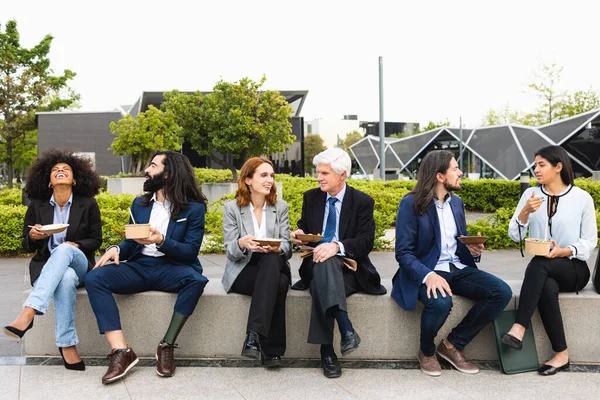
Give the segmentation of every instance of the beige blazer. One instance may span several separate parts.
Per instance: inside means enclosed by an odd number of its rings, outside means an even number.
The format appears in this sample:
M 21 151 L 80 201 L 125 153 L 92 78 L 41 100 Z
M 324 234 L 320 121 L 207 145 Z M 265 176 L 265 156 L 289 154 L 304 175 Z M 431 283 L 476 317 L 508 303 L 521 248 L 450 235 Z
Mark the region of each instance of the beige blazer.
M 239 207 L 235 199 L 226 204 L 224 209 L 223 222 L 224 243 L 227 259 L 222 281 L 223 286 L 226 292 L 229 292 L 235 280 L 244 267 L 247 265 L 251 258 L 252 252 L 248 251 L 244 254 L 237 243 L 238 239 L 248 234 L 255 235 L 251 212 L 250 205 Z M 279 200 L 273 205 L 267 205 L 265 218 L 266 222 L 267 236 L 270 238 L 279 238 L 283 240 L 281 246 L 283 251 L 282 255 L 289 267 L 289 260 L 292 255 L 290 241 L 290 227 L 287 202 Z

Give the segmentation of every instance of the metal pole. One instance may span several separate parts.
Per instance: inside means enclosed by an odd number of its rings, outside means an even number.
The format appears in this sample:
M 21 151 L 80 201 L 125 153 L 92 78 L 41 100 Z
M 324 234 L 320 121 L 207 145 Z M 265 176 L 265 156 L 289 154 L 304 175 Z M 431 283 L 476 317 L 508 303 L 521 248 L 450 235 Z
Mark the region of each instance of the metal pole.
M 459 169 L 464 172 L 463 169 L 463 136 L 462 121 L 462 117 L 459 117 Z
M 379 138 L 380 142 L 379 144 L 380 166 L 380 173 L 381 179 L 385 181 L 386 178 L 385 173 L 385 132 L 384 111 L 383 88 L 383 58 L 381 55 L 379 58 Z
M 520 191 L 521 197 L 525 191 L 526 190 L 530 187 L 530 182 L 529 171 L 525 170 L 520 173 Z

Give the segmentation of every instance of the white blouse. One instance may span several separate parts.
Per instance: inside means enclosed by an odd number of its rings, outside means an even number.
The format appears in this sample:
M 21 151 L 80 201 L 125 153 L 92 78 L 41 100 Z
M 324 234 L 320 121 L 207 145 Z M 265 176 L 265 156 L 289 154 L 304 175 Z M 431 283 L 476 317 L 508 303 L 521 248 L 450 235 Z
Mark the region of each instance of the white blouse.
M 560 194 L 559 200 L 555 214 L 552 218 L 552 234 L 547 230 L 547 240 L 555 240 L 558 246 L 562 248 L 571 248 L 573 254 L 569 258 L 575 258 L 585 261 L 589 259 L 593 250 L 597 246 L 598 235 L 595 210 L 593 200 L 590 194 L 578 187 L 574 186 L 568 188 Z M 522 195 L 515 212 L 509 224 L 509 236 L 516 242 L 526 238 L 527 228 L 529 228 L 529 237 L 543 239 L 547 228 L 548 218 L 547 211 L 548 197 L 539 185 L 527 189 Z M 529 215 L 528 223 L 523 224 L 518 220 L 518 216 L 528 200 L 535 191 L 535 197 L 543 197 L 543 202 L 539 209 Z
M 262 216 L 260 226 L 259 228 L 258 222 L 254 213 L 255 208 L 250 201 L 250 207 L 252 218 L 254 229 L 254 234 L 255 238 L 260 239 L 267 239 L 266 218 L 266 201 L 264 202 Z

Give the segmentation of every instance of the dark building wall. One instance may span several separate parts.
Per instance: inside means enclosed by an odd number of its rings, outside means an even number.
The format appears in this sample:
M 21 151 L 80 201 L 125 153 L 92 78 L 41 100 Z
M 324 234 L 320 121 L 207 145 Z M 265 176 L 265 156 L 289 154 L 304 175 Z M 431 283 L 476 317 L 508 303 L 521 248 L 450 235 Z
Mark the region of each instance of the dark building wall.
M 111 175 L 118 174 L 121 170 L 121 157 L 113 154 L 109 149 L 114 137 L 111 133 L 109 128 L 110 122 L 116 122 L 122 118 L 121 112 L 116 112 L 90 113 L 41 113 L 37 115 L 38 137 L 38 150 L 40 154 L 50 148 L 70 148 L 77 151 L 94 153 L 96 169 L 101 175 Z

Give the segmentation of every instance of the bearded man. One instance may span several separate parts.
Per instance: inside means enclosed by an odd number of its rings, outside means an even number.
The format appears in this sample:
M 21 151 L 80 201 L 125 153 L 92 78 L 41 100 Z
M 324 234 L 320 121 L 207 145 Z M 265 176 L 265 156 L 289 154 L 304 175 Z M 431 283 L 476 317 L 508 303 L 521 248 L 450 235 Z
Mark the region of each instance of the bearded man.
M 130 294 L 153 290 L 178 294 L 170 324 L 156 351 L 157 366 L 156 373 L 163 378 L 173 376 L 175 372 L 174 350 L 177 346 L 175 340 L 188 318 L 193 312 L 208 280 L 202 273 L 202 267 L 198 259 L 198 253 L 203 239 L 206 208 L 206 198 L 199 189 L 191 165 L 186 157 L 173 151 L 158 151 L 154 156 L 151 163 L 145 171 L 144 195 L 134 200 L 131 209 L 135 222 L 139 224 L 150 223 L 150 237 L 142 239 L 126 239 L 116 246 L 109 247 L 92 271 L 87 274 L 85 282 L 91 305 L 96 317 L 100 332 L 105 335 L 112 349 L 108 370 L 102 379 L 103 384 L 111 383 L 125 376 L 139 360 L 125 339 L 121 326 L 119 312 L 113 293 Z M 113 264 L 105 264 L 113 259 Z

